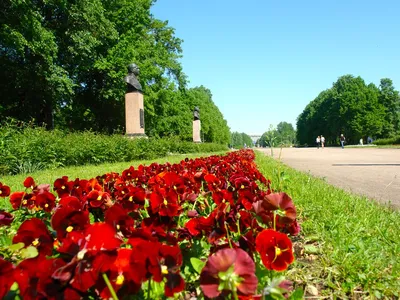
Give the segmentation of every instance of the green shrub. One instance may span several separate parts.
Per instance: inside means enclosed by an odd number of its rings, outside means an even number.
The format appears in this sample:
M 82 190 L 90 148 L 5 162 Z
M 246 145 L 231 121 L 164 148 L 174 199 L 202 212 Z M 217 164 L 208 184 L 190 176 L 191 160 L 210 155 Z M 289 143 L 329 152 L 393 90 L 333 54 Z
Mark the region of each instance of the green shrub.
M 373 142 L 374 144 L 379 145 L 396 145 L 400 144 L 400 136 L 395 137 L 382 139 L 378 139 Z
M 33 127 L 28 124 L 20 125 L 13 122 L 9 122 L 0 128 L 0 174 L 7 174 L 30 173 L 37 170 L 67 166 L 118 162 L 136 160 L 152 159 L 165 156 L 171 153 L 189 153 L 222 151 L 228 149 L 226 145 L 205 143 L 197 144 L 190 142 L 181 141 L 176 137 L 159 139 L 151 138 L 130 139 L 122 135 L 103 135 L 88 131 L 77 133 L 68 133 L 58 130 L 48 131 L 40 127 Z

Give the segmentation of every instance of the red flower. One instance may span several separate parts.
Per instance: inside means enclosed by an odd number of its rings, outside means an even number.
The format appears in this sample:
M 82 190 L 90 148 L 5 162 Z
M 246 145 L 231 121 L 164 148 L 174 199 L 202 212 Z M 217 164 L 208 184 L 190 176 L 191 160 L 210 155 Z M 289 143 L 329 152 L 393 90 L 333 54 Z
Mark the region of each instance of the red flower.
M 222 286 L 224 291 L 237 291 L 239 295 L 251 295 L 255 293 L 258 282 L 255 272 L 255 266 L 254 262 L 244 250 L 237 248 L 225 248 L 217 251 L 216 253 L 209 257 L 205 266 L 202 270 L 200 276 L 200 285 L 203 292 L 206 297 L 213 298 L 218 297 L 222 292 L 221 288 Z
M 14 282 L 14 275 L 13 277 L 14 266 L 9 262 L 4 260 L 0 256 L 0 299 L 3 299 L 6 294 L 7 294 L 11 287 Z
M 92 190 L 87 194 L 87 198 L 86 198 L 88 202 L 90 207 L 95 208 L 104 207 L 104 205 L 110 205 L 110 195 L 107 193 L 96 190 Z
M 166 297 L 174 297 L 174 293 L 178 293 L 184 290 L 185 284 L 183 279 L 180 274 L 180 269 L 183 260 L 181 251 L 179 246 L 174 246 L 162 245 L 160 248 L 160 260 L 161 273 L 164 278 L 166 278 L 165 290 L 164 291 Z M 156 278 L 153 279 L 156 281 Z
M 51 193 L 47 191 L 44 191 L 36 196 L 36 205 L 38 206 L 47 212 L 51 212 L 51 211 L 55 206 L 55 201 L 56 197 Z
M 258 234 L 256 241 L 256 249 L 259 253 L 261 257 L 263 263 L 267 269 L 271 270 L 282 271 L 286 270 L 289 265 L 294 262 L 294 258 L 292 250 L 292 244 L 290 240 L 287 235 L 276 231 L 271 229 L 267 229 Z
M 177 204 L 178 200 L 178 196 L 175 191 L 171 189 L 168 193 L 164 188 L 157 188 L 150 196 L 150 201 L 151 209 L 153 213 L 157 213 L 161 216 L 166 216 L 173 217 L 179 215 L 180 206 Z
M 4 185 L 0 182 L 0 197 L 8 197 L 10 194 L 10 188 L 8 186 Z
M 99 251 L 100 250 L 116 250 L 121 245 L 122 241 L 117 235 L 113 227 L 108 224 L 104 223 L 94 223 L 88 227 L 85 231 L 86 240 L 87 242 L 85 246 L 86 249 L 90 249 Z
M 55 180 L 54 185 L 54 189 L 57 193 L 60 198 L 70 194 L 70 184 L 68 184 L 68 177 L 66 176 L 61 177 L 63 178 L 59 178 Z
M 134 221 L 127 213 L 120 204 L 115 204 L 105 212 L 105 222 L 115 228 L 116 231 L 120 231 L 125 237 L 129 237 L 131 235 L 132 231 L 134 228 Z
M 51 255 L 53 250 L 53 239 L 48 230 L 46 226 L 41 219 L 33 218 L 28 220 L 27 220 L 22 223 L 13 239 L 14 244 L 21 242 L 25 243 L 25 247 L 32 245 L 36 247 L 40 255 Z
M 76 197 L 70 196 L 66 196 L 60 200 L 59 206 L 56 209 L 51 219 L 51 225 L 57 233 L 57 238 L 62 239 L 70 232 L 74 230 L 83 230 L 90 224 L 89 217 L 89 212 L 83 209 L 81 202 Z
M 28 177 L 24 180 L 23 184 L 25 188 L 29 188 L 33 189 L 36 185 L 34 180 L 33 178 L 29 176 L 30 177 Z
M 14 216 L 13 215 L 9 213 L 4 211 L 5 210 L 0 210 L 0 226 L 5 225 L 5 226 L 9 226 L 12 222 L 14 220 Z
M 278 215 L 279 215 L 278 219 L 278 223 L 289 224 L 296 220 L 296 210 L 293 202 L 291 198 L 285 193 L 281 192 L 282 193 L 276 193 L 270 194 L 265 196 L 263 201 L 261 205 L 266 210 L 278 210 Z
M 19 288 L 21 294 L 24 300 L 27 299 L 54 299 L 62 293 L 63 287 L 54 281 L 51 276 L 55 270 L 61 267 L 65 264 L 61 259 L 46 259 L 43 255 L 35 258 L 23 260 L 15 269 L 14 276 Z
M 12 206 L 14 210 L 16 210 L 20 208 L 23 203 L 23 197 L 26 202 L 26 203 L 23 204 L 26 205 L 27 201 L 26 199 L 28 194 L 27 194 L 24 192 L 15 192 L 10 195 L 10 199 L 9 199 Z

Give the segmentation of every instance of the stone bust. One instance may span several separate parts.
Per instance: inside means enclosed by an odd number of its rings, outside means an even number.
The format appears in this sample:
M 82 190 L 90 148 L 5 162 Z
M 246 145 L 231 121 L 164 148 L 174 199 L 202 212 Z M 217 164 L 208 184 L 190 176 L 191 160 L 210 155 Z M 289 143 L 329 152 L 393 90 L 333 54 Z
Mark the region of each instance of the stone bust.
M 137 92 L 143 93 L 142 87 L 137 78 L 137 77 L 139 74 L 140 70 L 138 66 L 135 64 L 133 63 L 128 66 L 128 74 L 124 79 L 124 80 L 127 84 L 127 93 L 132 92 L 139 91 Z
M 193 113 L 193 117 L 195 121 L 198 120 L 200 120 L 200 111 L 199 107 L 196 106 L 194 109 Z

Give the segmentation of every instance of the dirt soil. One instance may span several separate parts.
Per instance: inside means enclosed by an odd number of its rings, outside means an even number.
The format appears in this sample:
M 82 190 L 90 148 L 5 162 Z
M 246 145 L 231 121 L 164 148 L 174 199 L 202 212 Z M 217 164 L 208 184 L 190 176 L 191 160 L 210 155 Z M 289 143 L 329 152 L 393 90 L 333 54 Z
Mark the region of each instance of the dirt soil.
M 325 178 L 327 182 L 331 184 L 357 194 L 366 196 L 375 199 L 381 203 L 388 203 L 396 209 L 400 209 L 400 149 L 378 149 L 369 147 L 361 148 L 329 148 L 282 148 L 281 159 L 286 165 L 299 170 L 309 172 L 315 176 Z M 271 152 L 269 148 L 256 148 L 270 156 Z M 274 157 L 278 158 L 280 153 L 280 149 L 274 149 Z

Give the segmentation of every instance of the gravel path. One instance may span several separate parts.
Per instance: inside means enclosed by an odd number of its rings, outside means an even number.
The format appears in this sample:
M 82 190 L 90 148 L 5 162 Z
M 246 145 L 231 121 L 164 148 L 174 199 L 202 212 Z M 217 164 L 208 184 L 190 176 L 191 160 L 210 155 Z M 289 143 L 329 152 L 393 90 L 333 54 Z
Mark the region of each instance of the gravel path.
M 309 172 L 318 177 L 324 177 L 328 183 L 352 192 L 372 198 L 382 203 L 386 203 L 390 202 L 393 207 L 400 209 L 400 149 L 353 148 L 347 148 L 343 149 L 339 148 L 282 148 L 281 159 L 285 164 L 299 170 Z M 269 156 L 271 153 L 270 149 L 260 148 L 256 148 Z M 274 149 L 274 157 L 278 158 L 281 149 Z

